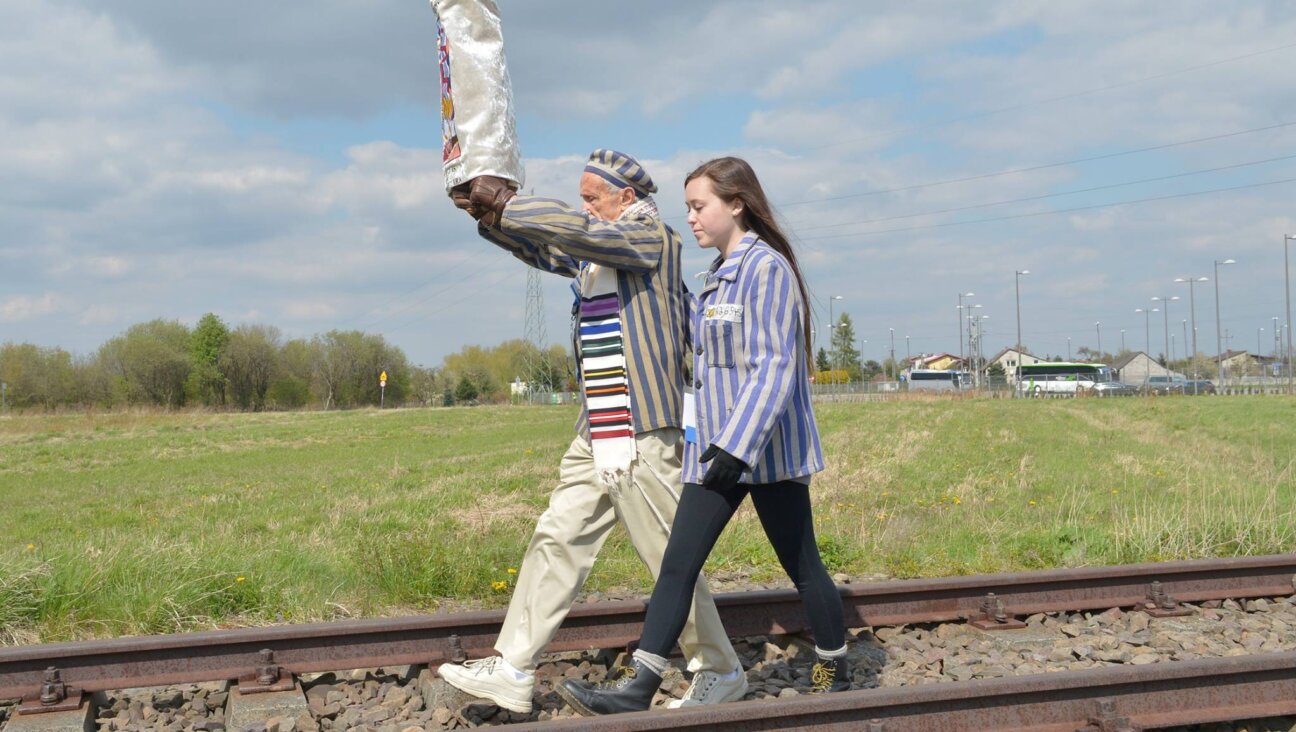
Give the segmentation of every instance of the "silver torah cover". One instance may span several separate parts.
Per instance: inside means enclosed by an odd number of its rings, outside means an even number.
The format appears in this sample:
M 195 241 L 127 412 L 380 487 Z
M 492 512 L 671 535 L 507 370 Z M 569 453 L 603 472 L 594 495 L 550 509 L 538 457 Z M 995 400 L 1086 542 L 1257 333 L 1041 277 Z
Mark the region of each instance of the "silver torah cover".
M 440 75 L 444 173 L 447 190 L 481 175 L 497 176 L 513 182 L 515 188 L 520 188 L 524 180 L 512 104 L 511 85 L 505 61 L 499 12 L 495 0 L 429 0 L 438 18 L 438 48 Z

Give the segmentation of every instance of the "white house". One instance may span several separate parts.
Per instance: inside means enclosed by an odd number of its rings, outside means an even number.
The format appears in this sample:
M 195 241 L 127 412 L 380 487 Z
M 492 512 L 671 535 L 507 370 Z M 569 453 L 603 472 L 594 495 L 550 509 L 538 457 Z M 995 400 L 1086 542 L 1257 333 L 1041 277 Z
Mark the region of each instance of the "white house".
M 1008 384 L 1015 385 L 1017 376 L 1017 366 L 1043 362 L 1045 359 L 1037 357 L 1023 350 L 1010 347 L 1002 350 L 986 362 L 985 366 L 986 370 L 997 364 L 1002 368 L 1006 376 Z
M 1182 375 L 1167 369 L 1143 352 L 1137 352 L 1129 353 L 1113 362 L 1111 366 L 1118 380 L 1128 384 L 1140 385 L 1146 382 L 1149 376 L 1176 376 L 1182 378 Z

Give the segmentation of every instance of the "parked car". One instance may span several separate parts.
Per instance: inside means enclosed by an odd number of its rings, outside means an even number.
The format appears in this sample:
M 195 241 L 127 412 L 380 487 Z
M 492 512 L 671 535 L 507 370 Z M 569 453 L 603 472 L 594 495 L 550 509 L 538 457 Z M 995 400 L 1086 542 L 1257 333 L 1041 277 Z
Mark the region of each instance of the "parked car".
M 1202 379 L 1200 380 L 1187 380 L 1183 382 L 1183 393 L 1194 395 L 1212 395 L 1216 394 L 1216 386 L 1209 380 Z
M 1133 396 L 1139 394 L 1139 387 L 1121 382 L 1117 381 L 1106 381 L 1097 383 L 1089 390 L 1094 396 L 1103 397 L 1126 396 Z
M 1185 381 L 1183 379 L 1171 376 L 1150 376 L 1144 384 L 1142 388 L 1143 393 L 1153 395 L 1160 395 L 1183 394 Z

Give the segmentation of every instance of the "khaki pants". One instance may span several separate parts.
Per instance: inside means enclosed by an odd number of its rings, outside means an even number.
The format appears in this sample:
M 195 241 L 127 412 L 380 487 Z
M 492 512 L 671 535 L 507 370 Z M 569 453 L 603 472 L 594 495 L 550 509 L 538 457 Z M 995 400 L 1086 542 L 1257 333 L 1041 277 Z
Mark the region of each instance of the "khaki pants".
M 637 457 L 628 478 L 615 487 L 605 486 L 596 475 L 589 441 L 580 436 L 573 440 L 561 463 L 559 486 L 552 492 L 548 509 L 540 517 L 519 572 L 510 605 L 495 647 L 510 664 L 521 670 L 534 672 L 540 652 L 549 644 L 575 600 L 603 544 L 619 519 L 639 556 L 656 579 L 680 497 L 682 435 L 677 428 L 655 430 L 636 436 Z M 709 670 L 724 673 L 739 668 L 739 661 L 727 637 L 704 578 L 699 576 L 689 618 L 678 641 L 692 671 Z

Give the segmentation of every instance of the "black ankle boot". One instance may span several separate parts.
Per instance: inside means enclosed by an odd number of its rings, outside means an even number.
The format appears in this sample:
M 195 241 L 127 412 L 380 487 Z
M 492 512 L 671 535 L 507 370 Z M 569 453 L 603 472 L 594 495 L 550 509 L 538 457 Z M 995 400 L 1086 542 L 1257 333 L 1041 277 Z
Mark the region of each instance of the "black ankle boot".
M 572 707 L 585 716 L 590 716 L 647 710 L 663 678 L 640 661 L 636 660 L 629 666 L 621 668 L 615 680 L 592 684 L 587 681 L 570 679 L 555 689 Z
M 851 690 L 850 668 L 848 660 L 844 657 L 832 659 L 820 659 L 813 665 L 811 675 L 811 693 L 825 693 Z

